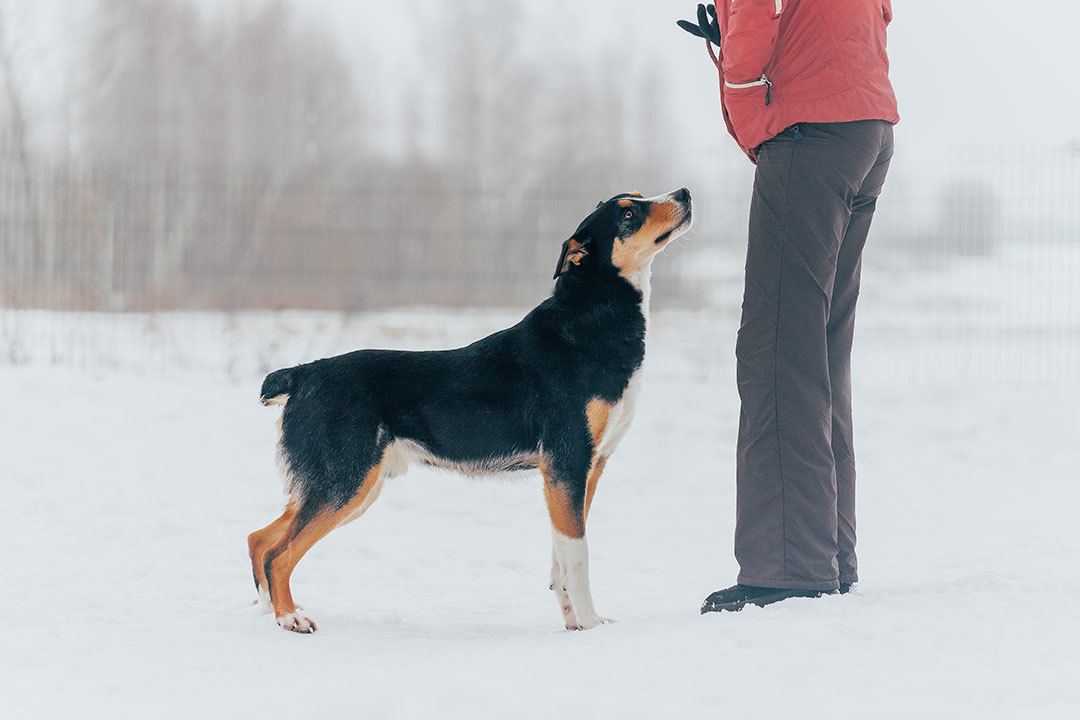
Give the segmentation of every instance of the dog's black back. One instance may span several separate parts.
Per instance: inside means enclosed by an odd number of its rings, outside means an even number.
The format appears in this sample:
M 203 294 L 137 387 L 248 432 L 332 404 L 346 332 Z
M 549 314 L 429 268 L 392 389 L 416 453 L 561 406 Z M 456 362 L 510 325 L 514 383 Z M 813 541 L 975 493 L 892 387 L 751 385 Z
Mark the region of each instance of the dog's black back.
M 304 497 L 306 505 L 344 505 L 354 493 L 358 482 L 394 440 L 408 440 L 457 468 L 478 474 L 537 467 L 543 449 L 557 450 L 562 464 L 588 469 L 592 448 L 585 408 L 593 398 L 616 404 L 644 359 L 645 318 L 641 308 L 642 293 L 614 271 L 597 271 L 560 277 L 554 294 L 514 326 L 456 350 L 424 351 L 362 350 L 271 373 L 262 384 L 263 402 L 288 394 L 283 416 L 280 451 L 289 468 L 292 494 Z

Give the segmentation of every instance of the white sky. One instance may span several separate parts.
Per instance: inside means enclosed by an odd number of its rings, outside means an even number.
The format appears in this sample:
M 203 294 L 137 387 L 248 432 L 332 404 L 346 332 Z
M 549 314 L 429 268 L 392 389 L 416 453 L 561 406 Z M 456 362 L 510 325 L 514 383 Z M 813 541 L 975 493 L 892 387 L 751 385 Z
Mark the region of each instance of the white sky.
M 1080 83 L 1075 74 L 1080 62 L 1080 3 L 1030 4 L 992 0 L 974 3 L 943 0 L 896 0 L 889 41 L 893 81 L 899 98 L 902 121 L 898 134 L 905 144 L 938 154 L 955 145 L 1027 145 L 1038 148 L 1080 141 Z M 536 46 L 540 63 L 545 51 L 558 54 L 561 44 L 588 43 L 606 36 L 627 54 L 646 53 L 670 69 L 678 100 L 695 129 L 719 120 L 715 74 L 700 43 L 679 30 L 673 21 L 694 16 L 693 1 L 647 0 L 590 0 L 586 3 L 550 0 L 527 5 L 536 18 Z M 333 27 L 346 53 L 361 37 L 392 64 L 414 73 L 419 60 L 438 62 L 440 47 L 423 48 L 407 34 L 409 13 L 420 13 L 433 2 L 345 2 L 341 0 L 306 0 L 296 6 L 313 18 L 322 18 Z

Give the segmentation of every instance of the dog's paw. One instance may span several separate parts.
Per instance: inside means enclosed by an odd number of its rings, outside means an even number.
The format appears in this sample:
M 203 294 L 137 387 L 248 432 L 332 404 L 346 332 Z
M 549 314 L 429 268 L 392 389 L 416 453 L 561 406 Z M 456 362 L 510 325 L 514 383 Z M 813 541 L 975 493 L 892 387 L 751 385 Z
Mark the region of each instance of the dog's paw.
M 552 583 L 548 588 L 555 592 L 566 627 L 569 628 L 578 626 L 572 603 L 566 588 L 559 584 Z
M 596 615 L 592 615 L 587 617 L 578 617 L 575 622 L 571 623 L 570 618 L 567 618 L 566 629 L 571 630 L 588 630 L 602 624 L 610 624 L 616 622 L 614 619 L 602 617 Z
M 284 629 L 295 632 L 308 634 L 316 632 L 318 629 L 316 623 L 310 618 L 301 613 L 298 607 L 294 612 L 276 618 L 278 625 Z
M 572 605 L 567 596 L 560 598 L 560 609 L 564 618 L 564 624 L 569 629 L 577 629 L 578 622 Z

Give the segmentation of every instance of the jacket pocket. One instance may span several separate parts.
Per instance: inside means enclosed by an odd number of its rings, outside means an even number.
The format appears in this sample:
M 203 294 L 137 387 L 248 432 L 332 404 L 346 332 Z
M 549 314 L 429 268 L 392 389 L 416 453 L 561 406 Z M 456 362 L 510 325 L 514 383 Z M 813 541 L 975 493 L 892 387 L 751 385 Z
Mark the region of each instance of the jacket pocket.
M 723 102 L 731 126 L 740 144 L 745 148 L 751 148 L 760 143 L 766 124 L 772 98 L 772 84 L 768 77 L 764 75 L 757 80 L 741 83 L 724 81 Z
M 771 105 L 771 95 L 772 83 L 767 76 L 763 73 L 758 80 L 742 83 L 734 83 L 724 80 L 725 88 L 729 91 L 744 91 L 749 90 L 758 91 L 753 94 L 760 94 L 759 87 L 764 89 L 763 99 L 766 106 Z

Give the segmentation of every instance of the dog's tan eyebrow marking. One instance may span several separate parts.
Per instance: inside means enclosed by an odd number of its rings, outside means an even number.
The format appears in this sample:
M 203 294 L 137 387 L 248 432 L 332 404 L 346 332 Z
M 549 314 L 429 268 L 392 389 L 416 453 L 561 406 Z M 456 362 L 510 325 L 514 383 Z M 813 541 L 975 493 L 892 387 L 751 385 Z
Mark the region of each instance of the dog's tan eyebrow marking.
M 629 208 L 633 205 L 633 201 L 628 199 L 618 200 L 619 207 Z

